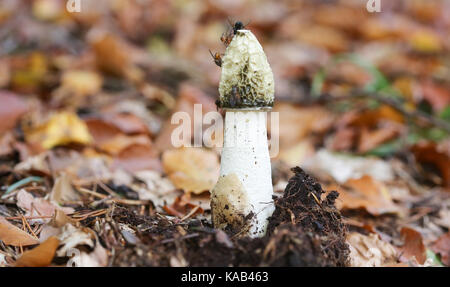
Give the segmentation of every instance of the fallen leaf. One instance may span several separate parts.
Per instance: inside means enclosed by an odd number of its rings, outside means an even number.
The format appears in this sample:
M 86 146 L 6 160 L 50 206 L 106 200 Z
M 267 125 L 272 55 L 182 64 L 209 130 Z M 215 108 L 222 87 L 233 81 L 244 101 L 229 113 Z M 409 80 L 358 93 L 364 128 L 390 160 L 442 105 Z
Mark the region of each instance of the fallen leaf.
M 441 259 L 442 263 L 448 266 L 450 266 L 450 232 L 447 232 L 447 233 L 441 236 L 438 240 L 434 242 L 431 248 L 435 253 L 439 254 Z
M 95 94 L 101 90 L 102 84 L 102 79 L 100 75 L 96 73 L 91 71 L 75 70 L 71 70 L 65 72 L 62 77 L 62 88 L 66 91 L 72 92 L 76 96 L 82 96 Z
M 73 258 L 74 261 L 78 263 L 76 267 L 103 267 L 107 266 L 108 262 L 108 255 L 106 249 L 104 248 L 97 242 L 97 243 L 93 251 L 89 253 L 85 252 L 81 252 L 79 258 Z
M 0 101 L 2 104 L 0 107 L 0 134 L 14 127 L 21 116 L 28 110 L 28 106 L 26 105 L 25 101 L 15 94 L 5 91 L 0 91 Z
M 396 137 L 399 133 L 399 129 L 391 125 L 384 127 L 378 129 L 369 131 L 368 129 L 364 128 L 361 131 L 358 147 L 358 152 L 365 153 L 392 139 Z
M 202 112 L 205 113 L 212 111 L 216 111 L 216 106 L 212 97 L 210 97 L 198 88 L 189 84 L 182 84 L 179 89 L 178 99 L 175 107 L 172 113 L 181 112 L 187 112 L 191 121 L 191 135 L 193 135 L 194 123 L 194 104 L 201 104 L 202 108 Z M 168 147 L 172 147 L 171 137 L 174 129 L 177 128 L 177 125 L 172 125 L 170 117 L 164 124 L 162 128 L 160 133 L 155 141 L 155 146 L 157 150 L 162 151 L 166 150 Z M 222 132 L 218 132 L 219 135 L 215 137 L 215 142 L 221 143 L 222 139 Z M 204 129 L 208 128 L 207 124 L 202 126 Z M 189 145 L 192 139 L 188 139 L 189 143 L 185 143 Z
M 166 205 L 162 208 L 170 215 L 175 216 L 182 218 L 195 208 L 197 208 L 197 210 L 190 216 L 193 216 L 197 214 L 201 214 L 205 211 L 197 205 L 191 203 L 190 200 L 190 195 L 191 194 L 187 193 L 181 195 L 177 197 L 172 205 Z
M 136 178 L 143 182 L 144 184 L 134 183 L 129 186 L 137 191 L 139 196 L 139 200 L 151 200 L 155 207 L 162 207 L 167 204 L 171 205 L 179 194 L 180 193 L 175 192 L 176 188 L 173 184 L 168 178 L 162 177 L 160 173 L 153 171 L 139 171 L 134 174 Z
M 421 142 L 411 147 L 411 151 L 412 151 L 416 159 L 420 163 L 424 163 L 431 164 L 438 168 L 443 181 L 443 186 L 450 187 L 450 141 L 442 142 L 438 144 L 431 142 Z
M 63 173 L 58 177 L 56 179 L 50 195 L 50 200 L 58 204 L 63 204 L 66 202 L 71 202 L 79 200 L 80 198 L 79 194 L 75 191 L 71 185 L 70 180 L 67 174 Z
M 161 163 L 159 159 L 156 154 L 155 150 L 151 147 L 147 145 L 133 144 L 120 151 L 114 158 L 112 165 L 112 169 L 117 169 L 121 168 L 127 170 L 125 171 L 132 172 L 142 170 L 153 170 L 160 171 L 162 170 Z
M 134 145 L 147 146 L 151 149 L 151 141 L 149 137 L 145 135 L 130 136 L 119 134 L 110 140 L 102 143 L 97 146 L 104 151 L 110 153 L 108 154 L 116 155 L 128 147 Z
M 280 150 L 291 147 L 299 143 L 303 139 L 314 132 L 319 133 L 324 131 L 330 127 L 333 122 L 333 116 L 325 108 L 316 106 L 317 107 L 302 107 L 286 103 L 279 103 L 274 106 L 273 112 L 279 112 L 279 132 Z M 268 127 L 270 133 L 271 128 L 270 123 Z
M 91 143 L 92 139 L 90 134 L 86 125 L 76 114 L 69 112 L 58 112 L 60 113 L 53 114 L 48 121 L 43 124 L 30 128 L 24 128 L 27 142 L 34 143 L 40 143 L 43 148 L 50 149 L 59 145 L 65 145 L 70 143 L 87 144 Z
M 439 112 L 446 108 L 446 107 L 450 105 L 450 95 L 449 88 L 446 86 L 436 84 L 430 81 L 424 81 L 421 85 L 422 95 L 423 99 L 429 102 L 433 108 L 434 111 Z
M 323 26 L 315 24 L 307 26 L 303 25 L 294 30 L 296 34 L 298 40 L 303 43 L 310 44 L 314 46 L 322 47 L 331 51 L 332 52 L 342 52 L 348 49 L 349 42 L 346 34 L 342 32 L 334 27 Z
M 427 30 L 423 29 L 425 30 L 420 30 L 413 33 L 409 36 L 409 43 L 413 49 L 419 52 L 426 53 L 436 53 L 441 51 L 443 47 L 443 44 L 439 36 L 431 30 Z
M 129 52 L 131 52 L 127 45 L 118 37 L 112 34 L 106 34 L 100 35 L 100 34 L 92 40 L 92 46 L 95 54 L 97 66 L 104 72 L 117 76 L 122 77 L 138 82 L 142 80 L 143 74 L 141 70 L 132 63 Z
M 350 252 L 350 259 L 352 267 L 376 267 L 394 264 L 396 263 L 396 251 L 394 247 L 390 244 L 381 240 L 377 234 L 370 234 L 367 236 L 359 233 L 353 232 L 347 236 L 347 243 L 349 244 Z
M 69 207 L 61 207 L 52 203 L 52 202 L 48 201 L 43 198 L 36 198 L 30 193 L 22 189 L 17 193 L 16 200 L 17 198 L 17 206 L 26 211 L 26 216 L 32 216 L 36 217 L 43 216 L 52 216 L 55 214 L 56 210 L 60 210 L 67 214 L 74 212 L 74 209 Z M 39 221 L 47 221 L 49 220 L 44 220 L 32 219 Z
M 22 230 L 8 222 L 5 218 L 0 216 L 0 239 L 3 243 L 7 245 L 20 246 L 26 246 L 38 244 L 39 242 L 38 240 L 26 232 Z
M 403 237 L 404 244 L 399 250 L 401 256 L 400 259 L 403 262 L 405 262 L 416 259 L 419 264 L 424 264 L 427 258 L 426 251 L 421 234 L 413 229 L 407 227 L 403 227 L 401 231 L 402 239 Z
M 382 183 L 369 176 L 364 176 L 358 179 L 350 179 L 341 186 L 331 185 L 326 188 L 329 190 L 337 190 L 339 193 L 339 199 L 336 203 L 339 209 L 364 209 L 373 215 L 380 215 L 386 213 L 395 213 L 399 212 L 399 208 L 394 204 L 386 186 Z
M 391 166 L 385 161 L 372 157 L 365 157 L 351 156 L 329 152 L 329 150 L 321 149 L 312 157 L 305 161 L 304 168 L 317 176 L 321 175 L 330 176 L 339 183 L 343 183 L 350 179 L 356 179 L 366 175 L 368 175 L 377 180 L 382 181 L 394 180 L 394 174 Z
M 69 223 L 62 227 L 61 232 L 58 237 L 62 245 L 62 246 L 57 252 L 57 257 L 64 257 L 69 255 L 70 251 L 80 245 L 86 245 L 94 249 L 95 244 L 94 242 L 95 238 L 95 234 L 91 229 L 87 228 L 77 228 Z
M 182 148 L 180 149 L 170 150 L 163 153 L 162 160 L 164 170 L 168 175 L 169 178 L 177 188 L 182 189 L 187 192 L 192 192 L 198 194 L 212 189 L 217 181 L 219 174 L 219 163 L 217 153 L 200 148 Z
M 36 247 L 23 253 L 23 255 L 16 261 L 15 266 L 18 267 L 44 267 L 50 265 L 52 261 L 56 251 L 59 245 L 59 240 L 55 237 L 51 237 L 47 239 L 47 240 Z

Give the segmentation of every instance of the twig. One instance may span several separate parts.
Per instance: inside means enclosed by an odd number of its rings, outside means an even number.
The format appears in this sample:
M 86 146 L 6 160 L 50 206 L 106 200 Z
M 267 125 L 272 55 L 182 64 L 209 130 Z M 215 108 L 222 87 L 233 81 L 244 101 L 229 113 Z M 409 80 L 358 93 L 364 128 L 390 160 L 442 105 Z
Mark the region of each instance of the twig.
M 133 200 L 114 198 L 108 198 L 111 197 L 94 191 L 92 191 L 82 187 L 78 187 L 78 190 L 83 193 L 92 195 L 95 197 L 102 199 L 107 199 L 107 201 L 115 202 L 127 205 L 145 205 L 149 203 L 149 201 L 147 200 Z
M 403 107 L 402 102 L 399 101 L 392 98 L 388 98 L 377 93 L 369 93 L 359 90 L 355 90 L 357 91 L 350 92 L 349 95 L 337 97 L 332 97 L 328 95 L 322 95 L 317 98 L 317 102 L 322 102 L 337 101 L 348 100 L 361 99 L 366 98 L 375 100 L 391 107 L 400 113 L 407 118 L 414 119 L 421 119 L 432 125 L 440 128 L 450 133 L 450 124 L 443 120 L 430 115 L 419 110 L 409 111 Z
M 22 216 L 22 219 L 25 225 L 34 237 L 38 239 L 37 235 L 36 235 L 26 219 L 24 218 L 26 217 Z
M 53 218 L 53 216 L 16 216 L 14 217 L 5 217 L 5 219 L 10 220 L 20 220 L 25 219 L 29 220 L 36 219 L 44 219 Z
M 201 206 L 195 206 L 189 213 L 182 218 L 180 219 L 180 223 L 181 222 L 187 219 L 193 215 L 200 207 Z

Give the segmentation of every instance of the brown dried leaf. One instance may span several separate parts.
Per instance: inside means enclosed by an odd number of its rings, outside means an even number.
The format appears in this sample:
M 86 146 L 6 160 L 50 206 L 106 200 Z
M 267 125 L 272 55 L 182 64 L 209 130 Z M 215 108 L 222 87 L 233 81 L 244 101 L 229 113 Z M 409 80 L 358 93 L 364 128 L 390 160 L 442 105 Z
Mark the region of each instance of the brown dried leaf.
M 333 119 L 332 114 L 322 107 L 302 107 L 290 104 L 291 103 L 277 103 L 272 111 L 279 112 L 279 127 L 280 149 L 288 148 L 298 143 L 313 132 L 317 132 L 319 133 L 324 131 L 331 126 Z M 270 124 L 269 127 L 270 132 Z
M 332 185 L 328 187 L 328 190 L 337 190 L 340 194 L 339 199 L 336 203 L 339 209 L 358 209 L 363 208 L 373 215 L 380 215 L 384 213 L 394 213 L 399 211 L 399 209 L 393 202 L 387 188 L 383 183 L 378 181 L 367 175 L 366 175 L 358 179 L 350 179 L 340 187 L 336 185 Z
M 14 94 L 6 91 L 0 91 L 0 102 L 2 103 L 0 106 L 0 134 L 14 127 L 21 116 L 26 112 L 28 108 L 25 102 L 21 98 Z
M 441 176 L 443 180 L 443 186 L 450 187 L 450 152 L 449 145 L 450 147 L 450 142 L 442 142 L 438 144 L 431 142 L 423 142 L 419 143 L 412 147 L 412 152 L 414 153 L 415 157 L 418 162 L 423 163 L 431 164 L 438 168 Z
M 56 237 L 52 236 L 38 246 L 34 248 L 23 253 L 23 255 L 16 261 L 15 266 L 18 267 L 44 267 L 50 265 L 57 249 L 59 245 L 59 241 Z
M 206 95 L 203 91 L 198 88 L 188 84 L 184 84 L 180 86 L 177 104 L 173 112 L 184 112 L 188 113 L 191 120 L 191 135 L 193 135 L 194 123 L 194 104 L 202 104 L 202 112 L 205 113 L 216 110 L 216 107 L 213 98 Z M 170 117 L 165 123 L 162 128 L 160 133 L 155 141 L 155 146 L 157 150 L 162 151 L 166 150 L 168 147 L 172 147 L 171 138 L 173 130 L 178 127 L 172 124 Z M 218 132 L 219 135 L 216 135 L 215 142 L 221 142 L 222 138 L 222 132 Z M 208 128 L 205 124 L 202 128 Z M 190 145 L 190 138 L 189 143 Z
M 398 128 L 395 127 L 391 125 L 384 127 L 371 131 L 365 128 L 364 127 L 361 131 L 358 148 L 358 152 L 363 153 L 367 152 L 392 139 L 398 135 Z
M 164 170 L 168 175 L 169 179 L 173 182 L 176 187 L 182 189 L 187 192 L 193 192 L 197 194 L 211 190 L 214 186 L 219 176 L 219 163 L 217 153 L 200 148 L 180 148 L 182 149 L 170 150 L 163 153 L 162 160 Z
M 400 248 L 400 252 L 401 256 L 400 259 L 403 263 L 414 259 L 420 264 L 424 264 L 427 258 L 426 251 L 421 234 L 413 229 L 406 227 L 402 227 L 401 234 L 404 241 L 404 245 Z
M 440 237 L 437 241 L 434 242 L 431 248 L 435 253 L 440 254 L 440 256 L 442 263 L 448 266 L 450 266 L 450 232 L 448 232 Z
M 0 239 L 3 243 L 7 245 L 20 246 L 26 246 L 38 244 L 39 242 L 38 240 L 26 232 L 11 224 L 4 218 L 0 216 Z
M 350 254 L 351 266 L 356 267 L 372 267 L 395 264 L 396 262 L 396 251 L 394 247 L 390 244 L 381 240 L 377 234 L 370 234 L 369 236 L 363 235 L 359 233 L 353 232 L 348 235 L 347 239 L 350 249 Z
M 148 145 L 137 144 L 133 144 L 124 149 L 116 155 L 112 164 L 112 168 L 115 169 L 121 168 L 131 172 L 142 170 L 153 170 L 160 171 L 162 170 L 161 163 L 154 150 Z
M 21 208 L 26 211 L 26 216 L 53 216 L 57 210 L 61 210 L 63 212 L 67 214 L 74 212 L 74 209 L 69 207 L 61 207 L 53 203 L 42 198 L 36 198 L 30 193 L 22 189 L 18 192 L 17 197 L 17 206 Z
M 200 207 L 190 202 L 191 198 L 189 193 L 188 193 L 180 195 L 176 198 L 172 205 L 165 205 L 163 208 L 169 215 L 176 216 L 180 218 L 186 216 L 189 212 L 195 208 L 197 208 L 197 209 L 192 216 L 193 216 L 197 214 L 201 214 L 205 211 Z

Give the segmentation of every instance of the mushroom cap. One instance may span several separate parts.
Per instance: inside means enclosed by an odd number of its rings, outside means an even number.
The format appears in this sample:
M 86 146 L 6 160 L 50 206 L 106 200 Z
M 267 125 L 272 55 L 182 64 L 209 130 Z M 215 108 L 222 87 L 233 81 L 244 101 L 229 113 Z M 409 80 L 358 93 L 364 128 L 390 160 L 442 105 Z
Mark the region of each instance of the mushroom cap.
M 274 81 L 273 74 L 262 47 L 252 32 L 248 30 L 238 30 L 236 34 L 227 48 L 224 56 L 222 59 L 222 72 L 219 87 L 219 106 L 223 108 L 255 108 L 272 107 L 274 100 Z

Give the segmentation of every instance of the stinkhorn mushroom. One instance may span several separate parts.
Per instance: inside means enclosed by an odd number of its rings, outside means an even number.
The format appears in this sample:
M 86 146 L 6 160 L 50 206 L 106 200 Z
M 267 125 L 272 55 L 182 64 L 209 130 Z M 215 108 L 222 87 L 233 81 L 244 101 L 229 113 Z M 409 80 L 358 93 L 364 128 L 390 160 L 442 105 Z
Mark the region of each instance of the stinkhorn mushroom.
M 274 101 L 274 81 L 272 72 L 263 49 L 253 33 L 248 30 L 238 30 L 227 48 L 222 61 L 222 70 L 219 88 L 219 99 L 217 103 L 219 107 L 226 111 L 225 119 L 224 142 L 221 157 L 220 176 L 217 183 L 211 192 L 212 221 L 216 228 L 231 230 L 245 236 L 260 237 L 264 235 L 267 229 L 268 221 L 274 210 L 270 160 L 268 146 L 266 123 L 266 112 L 270 110 Z

